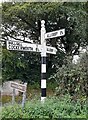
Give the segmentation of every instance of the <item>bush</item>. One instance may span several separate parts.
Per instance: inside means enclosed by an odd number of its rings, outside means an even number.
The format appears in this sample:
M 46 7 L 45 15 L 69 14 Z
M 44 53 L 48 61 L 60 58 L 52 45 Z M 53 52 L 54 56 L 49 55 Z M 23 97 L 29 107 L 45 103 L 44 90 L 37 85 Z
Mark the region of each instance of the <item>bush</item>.
M 85 101 L 82 105 L 79 100 L 77 103 L 76 101 L 76 103 L 72 101 L 71 102 L 70 96 L 66 96 L 65 98 L 64 96 L 64 100 L 62 96 L 60 99 L 56 98 L 55 97 L 51 99 L 52 98 L 46 99 L 44 103 L 42 103 L 38 100 L 36 100 L 30 101 L 26 103 L 24 109 L 22 109 L 21 105 L 17 105 L 5 107 L 2 110 L 2 119 L 9 118 L 19 118 L 17 119 L 26 118 L 30 119 L 33 118 L 43 118 L 41 119 L 49 118 L 50 120 L 56 118 L 86 118 L 87 113 L 86 112 L 86 103 Z
M 57 96 L 68 94 L 71 94 L 69 95 L 74 96 L 75 99 L 85 99 L 85 97 L 88 97 L 88 89 L 87 85 L 88 77 L 88 54 L 85 55 L 86 57 L 83 56 L 83 58 L 80 57 L 80 61 L 76 64 L 72 63 L 72 59 L 71 61 L 68 57 L 66 61 L 68 62 L 64 65 L 61 66 L 63 67 L 58 67 L 56 74 L 50 77 L 52 78 L 49 79 L 53 79 L 57 82 L 56 93 Z

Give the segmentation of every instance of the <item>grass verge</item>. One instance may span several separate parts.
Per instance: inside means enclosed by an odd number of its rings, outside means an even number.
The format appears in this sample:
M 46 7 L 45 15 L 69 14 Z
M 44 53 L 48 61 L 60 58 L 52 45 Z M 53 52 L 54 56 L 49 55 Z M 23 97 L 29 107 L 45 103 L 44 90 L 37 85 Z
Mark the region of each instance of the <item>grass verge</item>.
M 4 107 L 2 109 L 2 119 L 5 120 L 7 118 L 11 118 L 24 119 L 22 118 L 26 119 L 27 118 L 29 120 L 33 118 L 39 119 L 39 118 L 43 119 L 43 120 L 47 118 L 51 120 L 53 120 L 55 118 L 79 118 L 77 119 L 82 118 L 82 119 L 85 118 L 87 120 L 88 118 L 86 106 L 87 106 L 86 101 L 85 101 L 81 103 L 80 100 L 79 100 L 75 102 L 76 101 L 71 101 L 70 96 L 68 95 L 65 96 L 60 98 L 56 98 L 56 97 L 46 99 L 44 103 L 43 104 L 40 100 L 36 100 L 36 99 L 31 101 L 27 101 L 24 108 L 22 109 L 21 105 L 15 104 L 14 106 L 10 106 Z

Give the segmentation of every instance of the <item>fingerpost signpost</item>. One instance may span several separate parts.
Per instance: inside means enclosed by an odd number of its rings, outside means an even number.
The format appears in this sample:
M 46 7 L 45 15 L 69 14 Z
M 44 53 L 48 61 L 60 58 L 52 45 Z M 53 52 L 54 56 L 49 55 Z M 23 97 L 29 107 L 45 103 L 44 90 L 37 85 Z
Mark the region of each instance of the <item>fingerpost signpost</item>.
M 18 41 L 7 41 L 7 49 L 11 50 L 24 51 L 28 51 L 37 52 L 41 52 L 42 50 L 42 45 L 36 44 L 32 44 Z M 46 46 L 46 52 L 52 54 L 56 54 L 57 50 L 56 48 L 50 46 Z
M 46 45 L 46 40 L 52 38 L 61 37 L 59 36 L 64 36 L 65 34 L 65 29 L 63 29 L 51 32 L 46 33 L 45 25 L 45 21 L 43 19 L 41 22 L 41 44 L 37 45 L 39 44 L 32 44 L 19 41 L 7 41 L 7 49 L 10 50 L 24 51 L 39 52 L 41 53 L 41 101 L 44 101 L 46 97 L 46 55 L 47 53 L 52 54 L 56 54 L 57 50 L 55 47 L 47 46 Z

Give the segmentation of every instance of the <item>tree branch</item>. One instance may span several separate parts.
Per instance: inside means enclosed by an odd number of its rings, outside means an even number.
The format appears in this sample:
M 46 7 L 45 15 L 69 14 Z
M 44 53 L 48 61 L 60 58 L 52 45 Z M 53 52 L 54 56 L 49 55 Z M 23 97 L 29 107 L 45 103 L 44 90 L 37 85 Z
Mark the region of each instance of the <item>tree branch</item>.
M 34 31 L 38 32 L 38 29 L 36 28 L 27 21 L 21 16 L 17 15 L 19 16 L 16 16 L 28 25 L 31 26 L 34 30 Z

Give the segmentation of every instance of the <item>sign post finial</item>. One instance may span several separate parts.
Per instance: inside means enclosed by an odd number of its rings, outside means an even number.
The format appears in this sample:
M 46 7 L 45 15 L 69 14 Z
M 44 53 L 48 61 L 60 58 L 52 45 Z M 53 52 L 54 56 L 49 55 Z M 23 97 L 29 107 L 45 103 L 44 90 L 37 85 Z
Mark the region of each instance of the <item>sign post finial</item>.
M 41 27 L 45 27 L 45 21 L 43 19 L 41 22 Z

